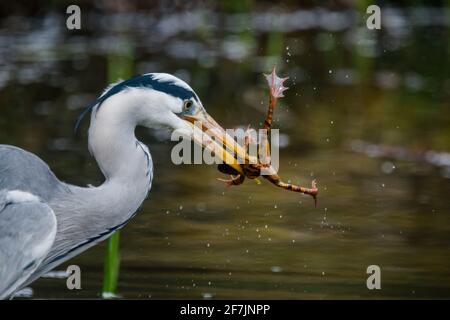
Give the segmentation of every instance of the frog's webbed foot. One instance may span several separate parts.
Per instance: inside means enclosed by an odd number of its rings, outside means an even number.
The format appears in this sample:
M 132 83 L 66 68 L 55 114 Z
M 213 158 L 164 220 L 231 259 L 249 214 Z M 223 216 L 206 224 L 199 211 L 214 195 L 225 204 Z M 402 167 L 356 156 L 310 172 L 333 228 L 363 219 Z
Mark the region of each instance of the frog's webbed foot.
M 263 128 L 266 129 L 270 129 L 272 124 L 273 116 L 273 112 L 276 106 L 278 98 L 284 97 L 283 92 L 289 88 L 284 86 L 284 83 L 289 77 L 283 78 L 278 77 L 276 73 L 275 66 L 274 66 L 270 74 L 264 74 L 265 77 L 269 86 L 269 106 Z
M 216 179 L 223 182 L 228 186 L 237 185 L 239 185 L 243 183 L 245 179 L 245 175 L 240 174 L 238 171 L 227 164 L 219 164 L 217 169 L 221 172 L 230 176 L 230 179 L 226 179 L 218 178 Z
M 217 178 L 217 180 L 224 182 L 227 186 L 239 185 L 243 183 L 245 179 L 245 176 L 240 174 L 239 174 L 236 176 L 230 175 L 230 177 L 232 178 L 228 179 Z

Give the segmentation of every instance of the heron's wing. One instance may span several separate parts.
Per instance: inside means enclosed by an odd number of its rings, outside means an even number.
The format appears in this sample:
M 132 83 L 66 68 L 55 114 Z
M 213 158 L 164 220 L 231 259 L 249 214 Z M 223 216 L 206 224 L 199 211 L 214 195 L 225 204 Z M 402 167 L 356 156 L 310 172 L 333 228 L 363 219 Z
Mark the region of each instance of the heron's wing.
M 16 190 L 12 191 L 6 190 L 0 190 L 0 299 L 6 298 L 12 295 L 37 268 L 47 255 L 55 239 L 57 225 L 54 213 L 48 205 L 40 201 L 38 197 L 26 192 Z
M 33 194 L 48 202 L 57 192 L 69 192 L 68 188 L 64 183 L 60 182 L 46 164 L 38 157 L 22 149 L 12 146 L 0 144 L 0 189 L 15 190 L 22 190 Z

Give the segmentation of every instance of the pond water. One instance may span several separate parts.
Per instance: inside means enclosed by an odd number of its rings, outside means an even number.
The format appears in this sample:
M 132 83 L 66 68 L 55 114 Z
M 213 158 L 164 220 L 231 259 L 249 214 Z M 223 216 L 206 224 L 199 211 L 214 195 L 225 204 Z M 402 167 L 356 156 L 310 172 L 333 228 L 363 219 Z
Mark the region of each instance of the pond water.
M 136 133 L 150 148 L 155 167 L 152 191 L 140 212 L 121 232 L 121 262 L 118 295 L 124 298 L 258 298 L 269 299 L 424 298 L 450 298 L 450 76 L 450 7 L 390 7 L 383 10 L 383 27 L 380 32 L 365 29 L 364 12 L 354 8 L 329 9 L 288 6 L 270 7 L 223 8 L 220 14 L 213 8 L 164 8 L 116 13 L 90 8 L 82 15 L 86 26 L 77 32 L 65 30 L 64 9 L 52 8 L 33 16 L 3 15 L 0 21 L 0 143 L 17 145 L 35 153 L 45 160 L 61 180 L 81 185 L 102 183 L 102 177 L 86 146 L 86 120 L 78 137 L 72 130 L 79 114 L 124 67 L 133 73 L 170 72 L 188 81 L 198 94 L 210 114 L 226 128 L 249 125 L 258 128 L 263 120 L 266 104 L 266 85 L 262 74 L 276 64 L 281 75 L 289 76 L 288 90 L 275 113 L 274 127 L 280 129 L 283 143 L 280 152 L 280 175 L 286 180 L 308 186 L 313 178 L 318 180 L 320 191 L 318 206 L 308 197 L 278 189 L 264 181 L 260 186 L 248 180 L 243 186 L 227 188 L 215 178 L 224 176 L 212 165 L 173 165 L 170 159 L 171 143 L 164 132 L 140 129 Z M 57 272 L 32 284 L 33 298 L 101 298 L 105 242 L 55 269 L 64 270 L 70 264 L 78 264 L 82 271 L 82 290 L 69 291 Z M 368 265 L 380 265 L 382 276 L 382 290 L 367 290 Z

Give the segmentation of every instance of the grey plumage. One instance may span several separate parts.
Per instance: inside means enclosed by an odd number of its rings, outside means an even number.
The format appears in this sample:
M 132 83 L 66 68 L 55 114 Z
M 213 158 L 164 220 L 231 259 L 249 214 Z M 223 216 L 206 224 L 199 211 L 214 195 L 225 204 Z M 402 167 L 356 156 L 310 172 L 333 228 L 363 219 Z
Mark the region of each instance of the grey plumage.
M 47 255 L 54 241 L 56 230 L 56 221 L 55 216 L 51 208 L 46 204 L 37 199 L 15 199 L 7 195 L 12 193 L 2 189 L 0 192 L 0 264 L 0 299 L 7 297 L 20 287 L 26 280 L 38 267 Z
M 141 172 L 146 185 L 144 196 L 133 203 L 133 196 L 129 197 L 129 203 L 117 203 L 119 190 L 113 185 L 110 194 L 105 196 L 104 191 L 110 189 L 107 183 L 97 188 L 83 188 L 60 182 L 46 164 L 38 157 L 26 151 L 16 147 L 5 145 L 0 145 L 0 190 L 21 190 L 37 196 L 43 201 L 36 208 L 46 206 L 49 210 L 53 209 L 57 218 L 58 231 L 55 242 L 50 250 L 38 261 L 33 261 L 33 268 L 22 274 L 16 284 L 20 284 L 16 289 L 30 283 L 54 267 L 105 239 L 114 231 L 124 226 L 129 219 L 136 213 L 150 187 L 152 176 L 152 161 L 146 146 L 136 140 L 133 148 L 142 159 L 136 163 L 143 163 Z M 25 210 L 30 208 L 28 204 L 23 204 L 21 214 L 14 219 L 7 219 L 7 215 L 0 215 L 0 250 L 7 250 L 10 257 L 12 252 L 24 252 L 24 261 L 27 256 L 27 246 L 21 239 L 17 240 L 21 247 L 10 247 L 11 242 L 6 242 L 1 236 L 4 230 L 27 230 L 25 226 L 38 226 L 28 231 L 51 232 L 51 225 L 46 226 L 47 221 L 38 219 L 37 212 L 31 212 L 28 217 Z M 8 261 L 12 268 L 20 269 L 14 261 L 5 259 L 0 261 Z M 8 208 L 8 216 L 17 211 Z M 41 235 L 29 233 L 36 240 Z M 140 185 L 138 180 L 132 182 Z M 104 219 L 107 214 L 109 219 Z M 0 288 L 0 296 L 3 291 Z
M 39 158 L 33 154 L 17 147 L 6 145 L 0 145 L 0 189 L 19 190 L 25 191 L 35 195 L 47 202 L 58 193 L 70 191 L 56 177 L 46 164 Z
M 15 291 L 29 284 L 51 269 L 108 237 L 113 231 L 124 226 L 136 213 L 147 196 L 152 184 L 153 174 L 153 162 L 148 148 L 137 140 L 134 133 L 136 126 L 141 125 L 151 128 L 168 128 L 192 134 L 192 124 L 183 118 L 186 114 L 198 117 L 205 121 L 209 119 L 197 96 L 189 86 L 181 80 L 168 74 L 148 74 L 111 86 L 88 110 L 92 110 L 88 146 L 105 177 L 104 183 L 96 187 L 80 187 L 61 182 L 40 158 L 19 148 L 0 144 L 0 298 L 12 297 Z M 185 99 L 190 99 L 191 109 L 185 110 Z
M 1 287 L 0 297 L 4 297 L 29 284 L 56 266 L 107 238 L 112 232 L 124 226 L 136 213 L 149 192 L 153 176 L 153 163 L 147 147 L 136 139 L 134 132 L 137 122 L 125 127 L 108 123 L 110 118 L 98 116 L 91 124 L 89 134 L 89 148 L 99 164 L 106 179 L 104 183 L 97 187 L 80 187 L 61 182 L 40 158 L 22 149 L 6 145 L 0 145 L 0 190 L 8 191 L 19 190 L 38 197 L 53 211 L 57 222 L 57 233 L 53 244 L 42 260 L 36 261 L 31 271 L 10 274 L 15 280 L 13 285 Z M 26 217 L 25 210 L 22 215 L 17 215 L 16 219 L 6 219 L 6 215 L 0 215 L 0 232 L 7 230 L 19 230 L 36 222 L 30 216 Z M 4 258 L 0 261 L 5 271 L 0 278 L 1 283 L 6 283 L 7 270 L 22 269 L 16 260 Z M 27 255 L 26 243 L 22 243 L 23 247 L 12 247 L 10 241 L 0 241 L 0 249 L 7 253 L 23 251 L 25 260 Z M 104 113 L 114 111 L 116 99 L 112 97 L 105 104 Z M 37 222 L 41 232 L 51 232 L 51 225 L 46 226 L 44 220 Z M 112 117 L 127 117 L 121 113 Z M 121 99 L 128 98 L 125 94 Z M 39 234 L 31 235 L 36 238 Z M 18 238 L 19 243 L 23 239 Z M 23 205 L 24 210 L 28 207 Z

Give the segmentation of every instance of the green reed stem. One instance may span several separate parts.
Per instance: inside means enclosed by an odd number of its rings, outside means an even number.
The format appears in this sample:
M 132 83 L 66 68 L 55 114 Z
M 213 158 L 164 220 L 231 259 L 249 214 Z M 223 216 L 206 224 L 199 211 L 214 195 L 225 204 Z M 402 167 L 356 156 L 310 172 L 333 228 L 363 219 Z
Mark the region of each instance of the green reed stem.
M 107 250 L 105 258 L 104 267 L 103 295 L 115 295 L 117 287 L 119 273 L 120 261 L 120 252 L 119 247 L 120 233 L 121 232 L 117 231 L 109 238 L 107 246 Z

